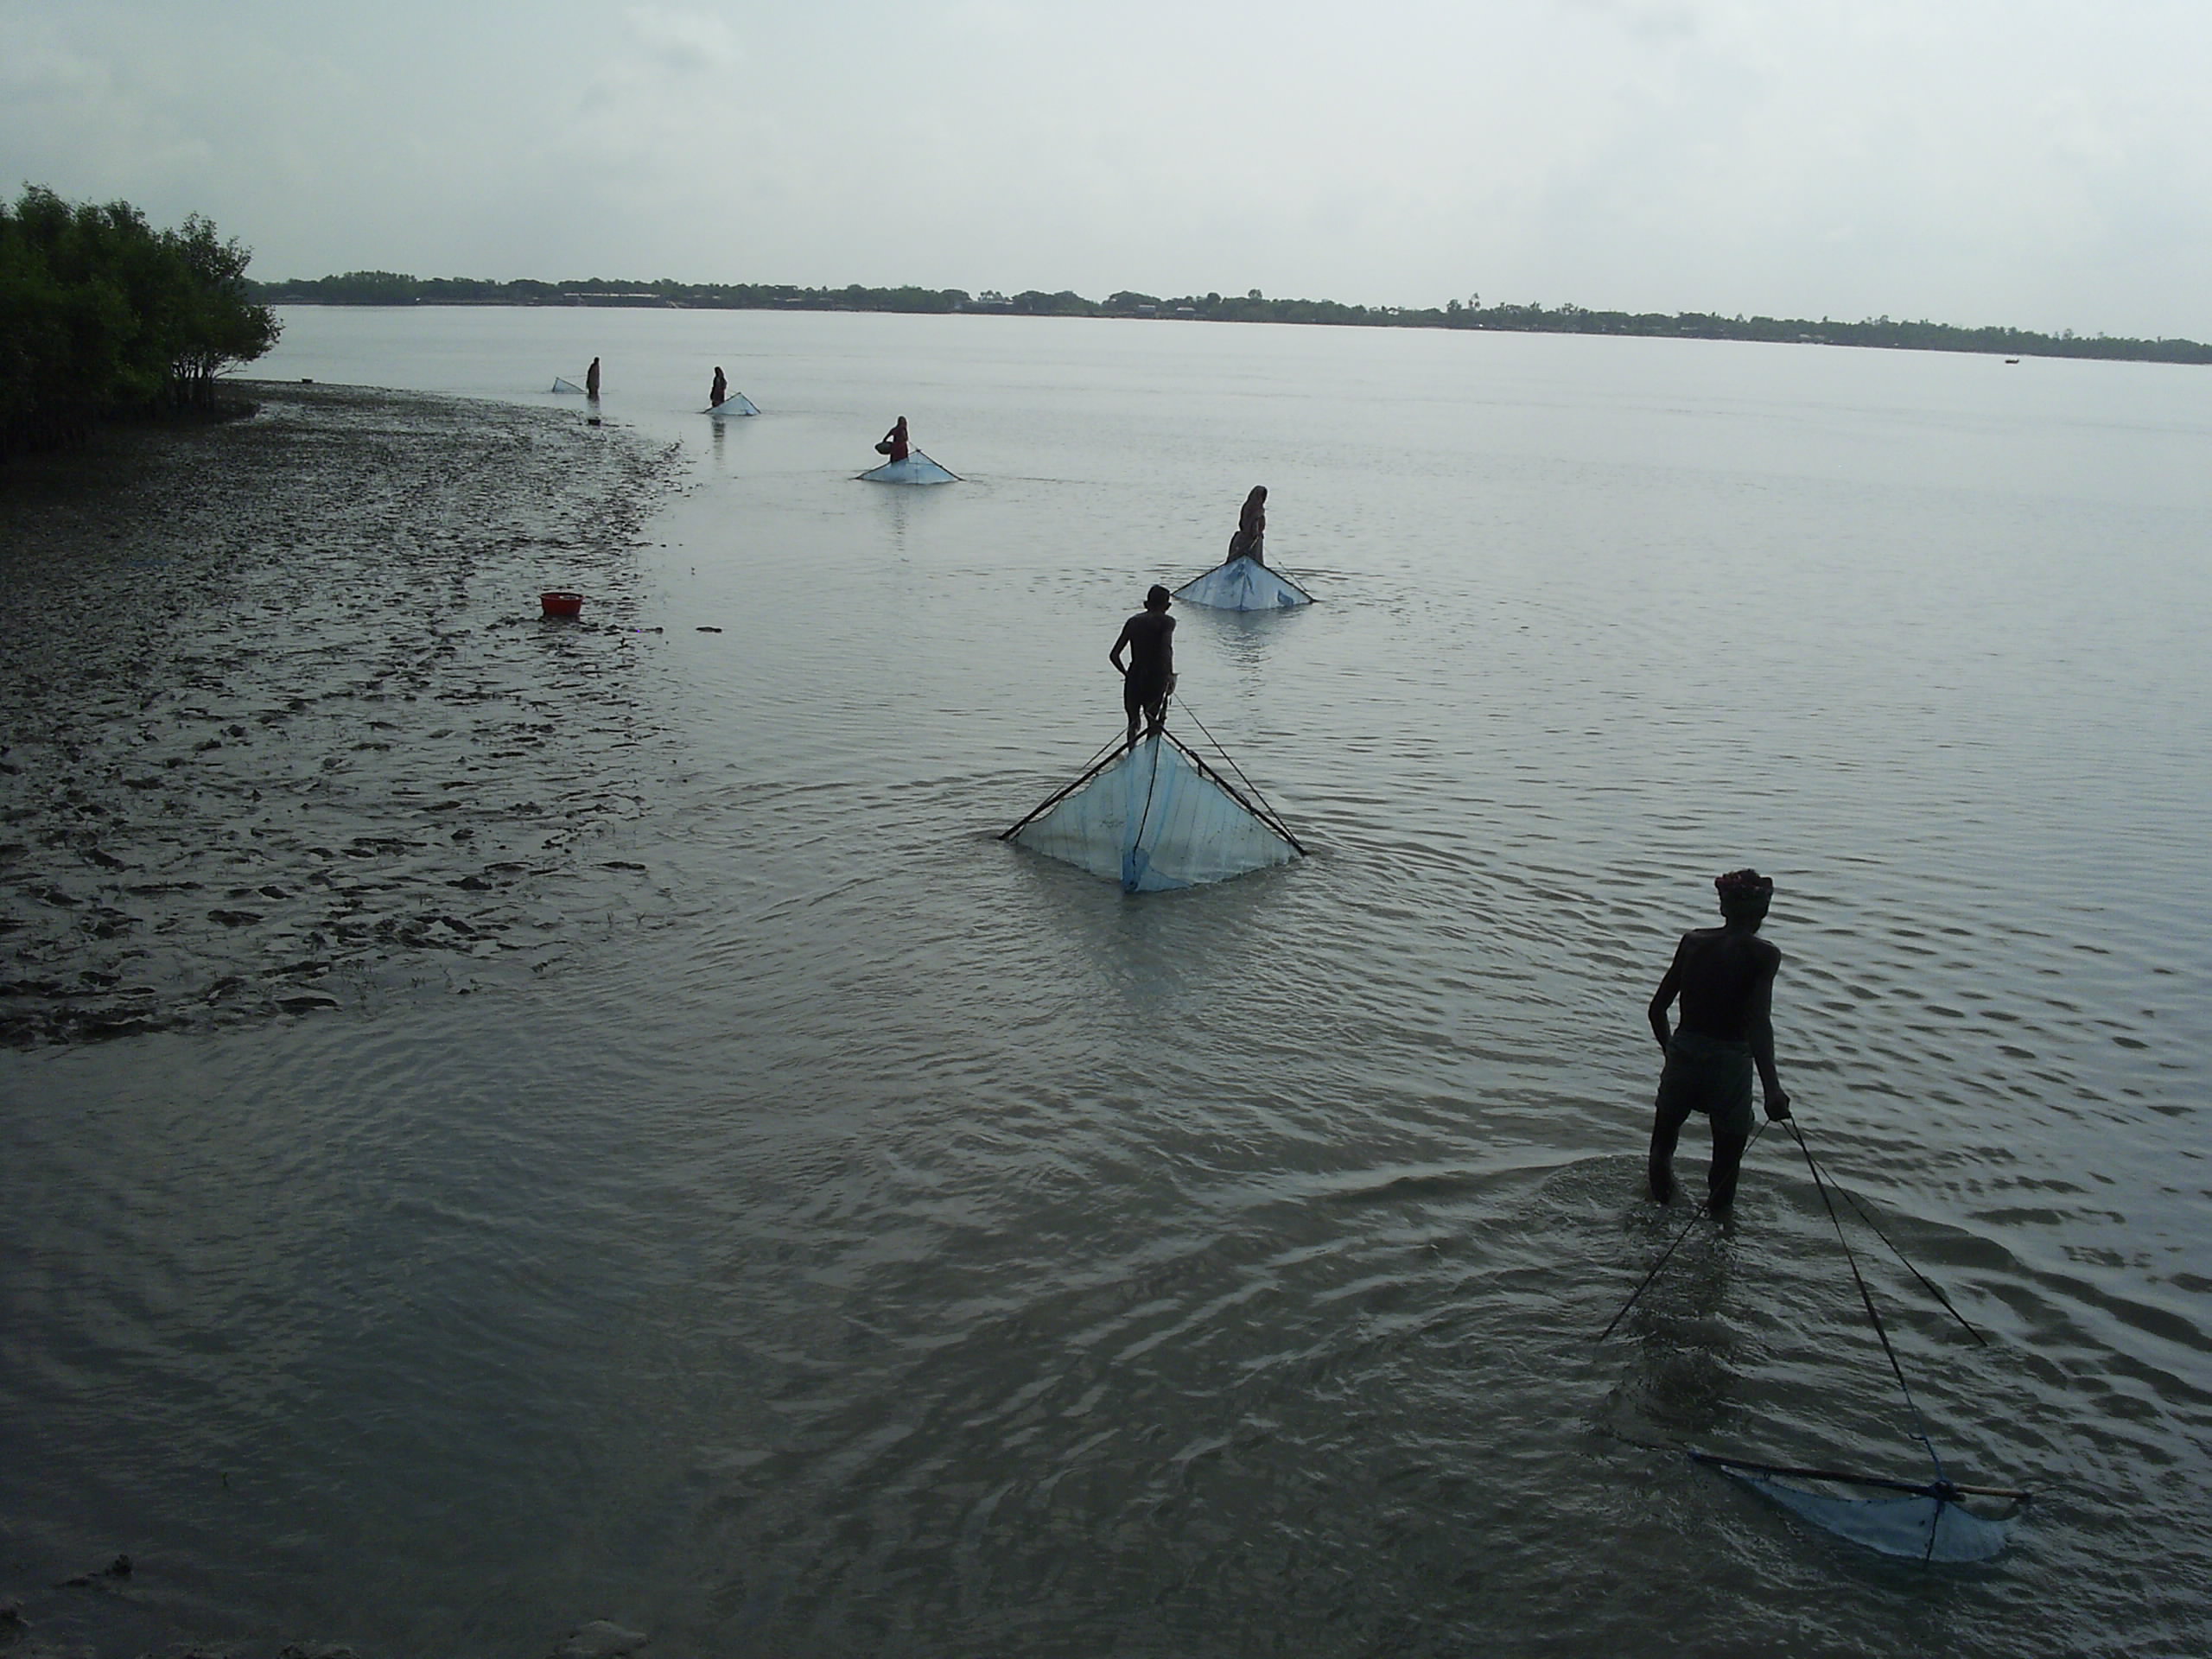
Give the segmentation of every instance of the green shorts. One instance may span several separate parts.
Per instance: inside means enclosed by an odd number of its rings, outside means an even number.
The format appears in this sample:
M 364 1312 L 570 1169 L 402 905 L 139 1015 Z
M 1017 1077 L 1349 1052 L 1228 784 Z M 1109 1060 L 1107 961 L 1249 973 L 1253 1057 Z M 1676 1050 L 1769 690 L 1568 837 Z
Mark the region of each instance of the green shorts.
M 1754 1067 L 1749 1043 L 1719 1040 L 1692 1031 L 1676 1030 L 1670 1040 L 1656 1102 L 1660 1120 L 1679 1126 L 1692 1111 L 1710 1116 L 1715 1134 L 1732 1133 L 1748 1139 L 1754 1128 L 1752 1091 Z

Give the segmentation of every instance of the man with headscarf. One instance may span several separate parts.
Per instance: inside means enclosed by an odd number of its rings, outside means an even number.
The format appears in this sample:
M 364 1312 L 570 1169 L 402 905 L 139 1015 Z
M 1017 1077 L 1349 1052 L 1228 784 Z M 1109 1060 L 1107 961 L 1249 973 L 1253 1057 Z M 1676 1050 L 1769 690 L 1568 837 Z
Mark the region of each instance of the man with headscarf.
M 1240 512 L 1239 527 L 1232 537 L 1227 562 L 1247 556 L 1256 564 L 1265 565 L 1263 547 L 1266 525 L 1265 503 L 1268 493 L 1263 485 L 1250 491 Z
M 1681 1127 L 1693 1111 L 1709 1116 L 1713 1147 L 1707 1179 L 1707 1207 L 1722 1213 L 1732 1204 L 1741 1159 L 1753 1131 L 1751 1080 L 1756 1068 L 1769 1120 L 1789 1117 L 1789 1099 L 1777 1076 L 1770 1015 L 1771 994 L 1783 956 L 1772 943 L 1758 937 L 1773 893 L 1773 880 L 1749 868 L 1726 873 L 1714 880 L 1724 925 L 1686 932 L 1649 1006 L 1649 1020 L 1666 1058 L 1657 1093 L 1648 1171 L 1651 1196 L 1663 1204 L 1674 1194 L 1672 1157 Z M 1679 995 L 1681 1022 L 1670 1034 L 1667 1011 Z
M 1136 747 L 1141 714 L 1149 721 L 1147 734 L 1158 734 L 1164 725 L 1166 702 L 1174 685 L 1172 637 L 1176 623 L 1167 613 L 1173 597 L 1166 587 L 1156 584 L 1149 588 L 1142 611 L 1128 619 L 1110 651 L 1109 661 L 1124 677 L 1124 705 L 1128 721 L 1128 748 Z M 1122 659 L 1125 649 L 1131 658 L 1126 668 Z

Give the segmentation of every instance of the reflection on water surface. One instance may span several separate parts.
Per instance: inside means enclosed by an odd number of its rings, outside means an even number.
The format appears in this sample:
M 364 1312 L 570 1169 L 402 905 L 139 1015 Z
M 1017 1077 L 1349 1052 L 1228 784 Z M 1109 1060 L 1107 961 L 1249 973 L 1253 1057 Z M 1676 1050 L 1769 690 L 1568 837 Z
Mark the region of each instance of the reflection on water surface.
M 576 1619 L 611 1616 L 672 1652 L 1562 1652 L 2189 1651 L 2204 1641 L 2207 1257 L 2200 1107 L 2206 1043 L 2205 688 L 2190 636 L 2207 596 L 2199 382 L 2180 370 L 1683 344 L 867 316 L 296 313 L 278 372 L 487 395 L 604 354 L 609 421 L 641 454 L 680 438 L 685 463 L 618 585 L 619 675 L 524 651 L 483 580 L 419 607 L 418 640 L 455 615 L 541 744 L 468 760 L 608 809 L 495 896 L 538 972 L 451 974 L 447 944 L 396 938 L 384 987 L 335 1010 L 8 1056 L 9 1422 L 0 1498 L 36 1582 L 131 1548 L 135 1599 L 177 1629 L 342 1635 L 365 1651 L 536 1651 Z M 1755 1147 L 1732 1238 L 1697 1229 L 1612 1343 L 1592 1340 L 1679 1225 L 1636 1197 L 1655 1068 L 1642 1007 L 1679 931 L 1707 919 L 1712 874 L 1748 861 L 1777 874 L 1783 1072 L 1821 1156 L 1992 1340 L 1975 1347 L 1885 1254 L 1866 1267 L 1953 1471 L 2042 1494 L 1999 1561 L 1935 1574 L 1851 1551 L 1662 1449 L 1677 1444 L 1916 1471 L 1902 1404 L 1794 1148 Z M 1120 724 L 1106 646 L 1146 586 L 1210 564 L 1251 483 L 1270 486 L 1270 555 L 1322 601 L 1286 617 L 1183 617 L 1183 690 L 1315 855 L 1218 887 L 1142 899 L 994 840 Z M 849 483 L 899 410 L 963 483 L 922 493 Z M 694 380 L 736 343 L 760 419 L 696 430 Z M 359 836 L 427 805 L 353 798 Z M 526 555 L 517 582 L 583 586 Z

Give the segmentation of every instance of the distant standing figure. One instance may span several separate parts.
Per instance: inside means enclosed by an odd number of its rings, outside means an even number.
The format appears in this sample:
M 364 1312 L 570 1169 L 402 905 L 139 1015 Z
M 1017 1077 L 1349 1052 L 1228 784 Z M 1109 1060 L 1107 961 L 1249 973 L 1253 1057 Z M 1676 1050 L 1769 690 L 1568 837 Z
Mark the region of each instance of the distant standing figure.
M 595 356 L 588 367 L 585 378 L 585 389 L 588 398 L 597 400 L 601 391 L 601 359 Z
M 1123 702 L 1128 721 L 1128 748 L 1135 747 L 1141 714 L 1148 721 L 1147 735 L 1157 734 L 1164 726 L 1166 702 L 1175 687 L 1172 639 L 1176 621 L 1166 613 L 1173 600 L 1168 589 L 1155 583 L 1147 592 L 1141 612 L 1128 618 L 1109 652 L 1109 661 L 1124 677 Z M 1122 659 L 1125 649 L 1130 655 L 1126 668 Z
M 726 401 L 728 394 L 728 385 L 722 367 L 717 365 L 714 370 L 710 391 L 709 408 L 719 407 Z
M 906 417 L 901 415 L 876 447 L 878 453 L 887 455 L 890 464 L 904 461 L 909 454 L 908 429 Z
M 1231 538 L 1228 563 L 1240 557 L 1249 557 L 1256 564 L 1265 566 L 1263 545 L 1266 525 L 1265 503 L 1268 493 L 1265 486 L 1254 486 L 1241 508 L 1238 529 Z
M 1680 1130 L 1692 1111 L 1705 1114 L 1711 1121 L 1713 1151 L 1707 1178 L 1708 1207 L 1719 1214 L 1732 1203 L 1742 1156 L 1752 1133 L 1751 1077 L 1756 1067 L 1769 1120 L 1789 1117 L 1789 1099 L 1777 1076 L 1770 1017 L 1771 994 L 1783 957 L 1774 944 L 1757 936 L 1773 894 L 1772 880 L 1749 868 L 1726 873 L 1714 880 L 1724 925 L 1686 932 L 1649 1006 L 1649 1021 L 1667 1058 L 1657 1092 L 1648 1172 L 1651 1197 L 1664 1204 L 1675 1191 L 1671 1161 Z M 1667 1010 L 1679 995 L 1681 1024 L 1669 1034 Z

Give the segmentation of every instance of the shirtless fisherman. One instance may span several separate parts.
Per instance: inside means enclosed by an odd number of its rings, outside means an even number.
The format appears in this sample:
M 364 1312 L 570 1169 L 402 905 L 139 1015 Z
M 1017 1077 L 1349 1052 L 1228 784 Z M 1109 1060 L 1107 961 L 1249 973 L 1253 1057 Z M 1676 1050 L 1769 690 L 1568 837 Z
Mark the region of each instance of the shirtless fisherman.
M 1667 1057 L 1657 1093 L 1649 1165 L 1650 1195 L 1662 1204 L 1671 1199 L 1675 1185 L 1671 1165 L 1679 1131 L 1693 1110 L 1710 1117 L 1713 1148 L 1707 1179 L 1708 1208 L 1726 1212 L 1733 1200 L 1740 1161 L 1752 1133 L 1751 1077 L 1756 1066 L 1769 1120 L 1789 1117 L 1789 1099 L 1777 1076 L 1770 1018 L 1771 993 L 1782 957 L 1777 947 L 1757 936 L 1772 897 L 1773 881 L 1748 868 L 1723 874 L 1714 880 L 1724 924 L 1685 933 L 1648 1007 L 1651 1027 Z M 1667 1010 L 1680 995 L 1681 1025 L 1669 1034 Z
M 1166 613 L 1173 599 L 1168 589 L 1156 583 L 1148 589 L 1143 611 L 1129 618 L 1110 651 L 1109 661 L 1124 677 L 1124 705 L 1128 718 L 1128 748 L 1135 747 L 1141 713 L 1149 720 L 1148 734 L 1159 733 L 1164 725 L 1166 701 L 1174 686 L 1172 636 L 1176 624 Z M 1131 658 L 1126 668 L 1121 658 L 1126 648 Z

